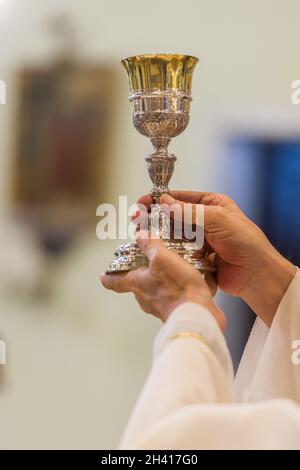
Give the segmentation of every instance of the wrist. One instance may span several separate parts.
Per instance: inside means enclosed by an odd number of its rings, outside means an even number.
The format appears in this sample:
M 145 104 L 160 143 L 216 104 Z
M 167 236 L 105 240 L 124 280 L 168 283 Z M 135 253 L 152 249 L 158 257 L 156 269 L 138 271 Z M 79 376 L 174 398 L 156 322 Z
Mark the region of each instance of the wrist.
M 176 302 L 172 303 L 172 307 L 166 317 L 163 321 L 165 321 L 168 317 L 176 308 L 185 303 L 192 303 L 200 306 L 206 309 L 215 319 L 222 332 L 224 332 L 226 325 L 226 318 L 224 314 L 216 305 L 210 293 L 209 289 L 204 289 L 194 286 L 187 286 L 180 297 Z
M 261 319 L 270 327 L 278 307 L 296 272 L 296 267 L 281 255 L 271 246 L 271 249 L 263 252 L 258 259 L 250 275 L 245 288 L 241 295 L 242 298 Z

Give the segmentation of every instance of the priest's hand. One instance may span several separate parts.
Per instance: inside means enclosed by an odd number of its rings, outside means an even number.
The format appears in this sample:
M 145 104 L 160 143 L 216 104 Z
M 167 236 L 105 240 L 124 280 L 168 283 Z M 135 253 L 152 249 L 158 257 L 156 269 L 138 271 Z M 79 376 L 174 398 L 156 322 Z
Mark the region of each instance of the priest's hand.
M 204 224 L 205 238 L 216 254 L 213 258 L 217 268 L 217 283 L 222 290 L 232 295 L 239 296 L 245 300 L 249 305 L 263 320 L 266 324 L 270 325 L 280 302 L 296 271 L 295 267 L 278 253 L 268 240 L 264 233 L 249 219 L 229 197 L 215 193 L 177 191 L 162 195 L 160 202 L 169 206 L 176 204 L 176 210 L 171 215 L 175 213 L 175 217 L 181 211 L 180 218 L 184 212 L 184 204 L 204 204 Z M 140 198 L 138 203 L 150 208 L 152 201 L 150 194 Z
M 166 321 L 168 317 L 176 307 L 185 302 L 192 302 L 203 306 L 209 310 L 216 320 L 222 331 L 224 331 L 226 322 L 224 314 L 214 303 L 211 290 L 215 290 L 212 280 L 208 281 L 209 285 L 204 280 L 202 275 L 176 254 L 169 251 L 160 240 L 148 238 L 148 232 L 139 232 L 137 235 L 137 243 L 149 260 L 149 266 L 146 268 L 142 268 L 122 274 L 114 274 L 108 275 L 104 273 L 101 277 L 101 281 L 105 288 L 121 293 L 126 292 L 133 292 L 137 300 L 141 307 L 146 313 L 150 313 L 158 317 L 163 321 Z

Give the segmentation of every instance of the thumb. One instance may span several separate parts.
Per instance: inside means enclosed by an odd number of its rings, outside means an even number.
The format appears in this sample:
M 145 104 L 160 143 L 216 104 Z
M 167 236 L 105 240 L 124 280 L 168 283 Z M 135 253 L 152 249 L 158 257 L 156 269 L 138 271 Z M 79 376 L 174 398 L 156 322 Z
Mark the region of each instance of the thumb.
M 147 231 L 142 230 L 136 233 L 136 241 L 138 246 L 149 260 L 150 261 L 157 255 L 158 251 L 166 249 L 161 241 L 161 240 L 155 238 L 151 238 L 151 233 Z
M 168 272 L 170 276 L 178 276 L 182 279 L 190 280 L 192 274 L 193 278 L 196 271 L 189 263 L 176 253 L 167 248 L 160 239 L 151 239 L 151 234 L 148 232 L 142 231 L 137 233 L 136 240 L 139 247 L 143 252 L 149 261 L 149 266 L 159 274 L 163 271 Z M 200 273 L 198 281 L 199 282 L 204 285 L 206 285 Z

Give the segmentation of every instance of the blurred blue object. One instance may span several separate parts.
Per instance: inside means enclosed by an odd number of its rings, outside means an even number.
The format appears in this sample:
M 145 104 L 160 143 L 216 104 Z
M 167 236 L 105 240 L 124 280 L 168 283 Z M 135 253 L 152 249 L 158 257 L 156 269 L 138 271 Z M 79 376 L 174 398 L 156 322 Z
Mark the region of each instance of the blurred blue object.
M 226 170 L 223 177 L 225 181 L 221 190 L 229 195 L 235 200 L 251 219 L 255 221 L 265 232 L 272 243 L 282 254 L 290 259 L 296 264 L 300 265 L 300 213 L 298 207 L 298 201 L 300 201 L 300 140 L 283 141 L 283 140 L 270 141 L 266 139 L 243 137 L 239 136 L 229 141 L 226 163 Z
M 290 142 L 275 143 L 266 145 L 265 156 L 264 181 L 265 179 L 264 196 L 265 202 L 263 227 L 270 240 L 280 252 L 294 263 L 300 265 L 300 214 L 298 205 L 300 201 L 300 141 L 292 141 Z

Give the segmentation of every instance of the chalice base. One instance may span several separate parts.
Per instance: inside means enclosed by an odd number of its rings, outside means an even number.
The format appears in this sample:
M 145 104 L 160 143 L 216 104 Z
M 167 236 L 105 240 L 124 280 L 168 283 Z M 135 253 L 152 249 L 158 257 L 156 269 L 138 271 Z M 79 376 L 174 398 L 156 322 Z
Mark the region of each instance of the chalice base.
M 148 260 L 138 246 L 136 242 L 131 242 L 131 243 L 120 245 L 115 252 L 115 258 L 109 265 L 106 271 L 107 274 L 120 273 L 137 269 L 141 267 L 146 267 L 148 264 Z M 193 247 L 193 243 L 182 240 L 162 240 L 164 244 L 170 251 L 174 252 L 191 264 L 195 268 L 204 275 L 211 272 L 214 272 L 216 269 L 211 261 L 207 257 L 207 252 L 206 247 L 200 250 Z

